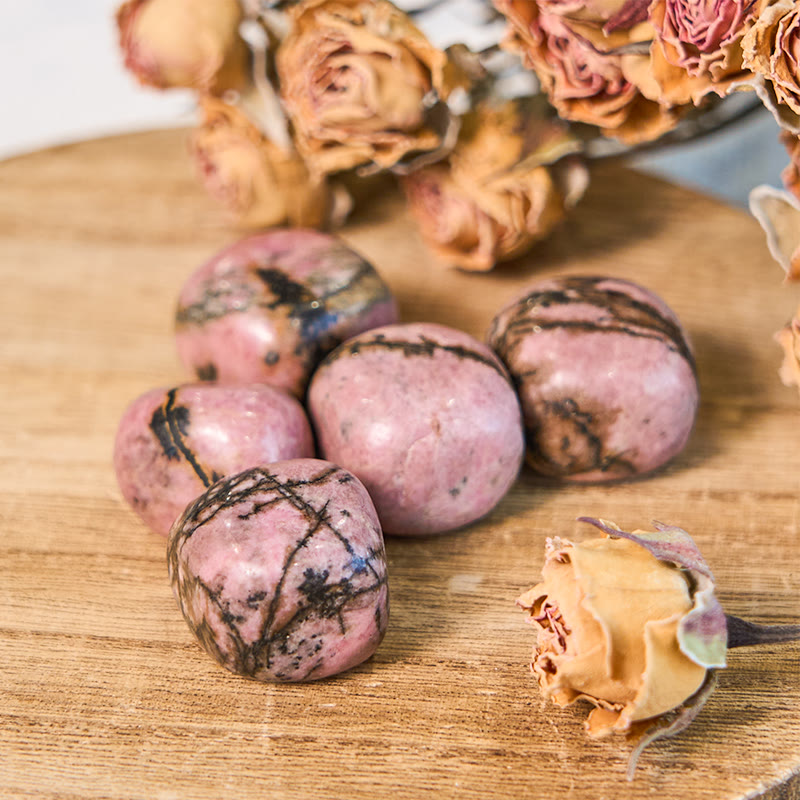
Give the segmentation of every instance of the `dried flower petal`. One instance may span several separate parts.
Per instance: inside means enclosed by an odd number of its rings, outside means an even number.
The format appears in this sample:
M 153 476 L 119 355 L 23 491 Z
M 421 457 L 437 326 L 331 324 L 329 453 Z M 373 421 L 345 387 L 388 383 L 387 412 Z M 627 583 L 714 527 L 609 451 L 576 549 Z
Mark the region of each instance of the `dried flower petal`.
M 785 270 L 787 282 L 800 280 L 800 201 L 791 194 L 766 185 L 761 185 L 752 189 L 749 196 L 749 206 L 751 212 L 761 225 L 766 235 L 769 252 L 775 260 Z

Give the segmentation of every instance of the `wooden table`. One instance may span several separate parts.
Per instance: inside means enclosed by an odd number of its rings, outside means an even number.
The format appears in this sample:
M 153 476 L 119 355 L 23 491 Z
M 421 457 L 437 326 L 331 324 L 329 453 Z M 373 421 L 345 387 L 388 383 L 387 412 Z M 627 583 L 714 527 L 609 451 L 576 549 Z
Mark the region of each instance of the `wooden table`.
M 533 635 L 513 600 L 538 578 L 546 535 L 586 538 L 595 532 L 575 521 L 579 514 L 606 517 L 629 529 L 660 519 L 691 531 L 717 574 L 719 595 L 727 612 L 762 622 L 797 622 L 800 615 L 800 397 L 777 380 L 780 351 L 771 338 L 800 302 L 800 292 L 783 287 L 757 224 L 741 211 L 617 167 L 604 167 L 572 220 L 529 257 L 484 276 L 450 272 L 433 266 L 396 196 L 387 192 L 357 215 L 342 235 L 376 264 L 399 295 L 404 318 L 441 321 L 482 337 L 495 310 L 525 282 L 558 273 L 606 273 L 636 280 L 659 292 L 683 318 L 696 346 L 703 402 L 689 447 L 667 470 L 648 480 L 627 485 L 558 488 L 540 485 L 528 471 L 490 517 L 464 531 L 434 538 L 387 541 L 393 614 L 386 639 L 372 661 L 336 679 L 309 685 L 263 685 L 236 678 L 215 665 L 196 645 L 178 611 L 166 577 L 164 539 L 148 532 L 122 502 L 109 460 L 117 422 L 127 402 L 151 387 L 185 380 L 174 351 L 171 318 L 179 286 L 198 264 L 236 236 L 196 184 L 180 132 L 158 132 L 64 147 L 0 164 L 0 427 L 0 795 L 4 798 L 222 798 L 319 799 L 520 798 L 799 798 L 800 786 L 800 650 L 796 644 L 733 651 L 715 694 L 690 730 L 645 751 L 634 783 L 624 780 L 629 746 L 621 737 L 593 742 L 581 730 L 586 708 L 559 709 L 543 703 L 528 668 Z

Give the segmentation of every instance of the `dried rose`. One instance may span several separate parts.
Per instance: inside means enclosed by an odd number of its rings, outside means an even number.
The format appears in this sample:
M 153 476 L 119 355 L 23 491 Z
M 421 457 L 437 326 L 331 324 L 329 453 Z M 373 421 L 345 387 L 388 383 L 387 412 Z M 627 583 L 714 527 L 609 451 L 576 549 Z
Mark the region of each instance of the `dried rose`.
M 769 251 L 773 258 L 785 270 L 787 283 L 800 280 L 800 200 L 792 194 L 767 185 L 760 185 L 752 189 L 749 195 L 749 203 L 750 211 L 760 224 L 765 232 Z
M 792 320 L 783 328 L 775 334 L 775 339 L 784 351 L 784 359 L 779 371 L 780 377 L 784 385 L 800 387 L 800 308 Z
M 637 760 L 644 747 L 659 738 L 675 735 L 692 723 L 716 684 L 714 669 L 725 667 L 727 649 L 751 645 L 795 641 L 800 637 L 800 625 L 759 625 L 724 613 L 714 594 L 714 577 L 690 535 L 681 528 L 655 523 L 656 532 L 624 532 L 611 522 L 584 517 L 579 519 L 600 528 L 606 537 L 575 544 L 558 538 L 548 539 L 541 581 L 517 600 L 538 632 L 532 669 L 544 694 L 560 706 L 585 698 L 595 706 L 585 723 L 590 736 L 601 736 L 616 732 L 628 732 L 639 739 L 630 759 L 628 777 L 632 779 Z
M 761 93 L 762 98 L 781 123 L 799 132 L 798 116 L 800 112 L 800 6 L 793 0 L 777 0 L 761 11 L 751 28 L 742 39 L 741 43 L 744 66 L 752 71 L 763 80 L 768 97 Z
M 432 46 L 406 15 L 386 0 L 306 0 L 290 9 L 291 28 L 275 56 L 283 100 L 293 123 L 298 149 L 314 169 L 328 173 L 365 165 L 389 168 L 410 155 L 434 151 L 445 145 L 451 119 L 440 100 L 446 98 L 454 86 L 454 68 L 445 53 Z
M 311 175 L 302 159 L 294 150 L 283 148 L 266 137 L 248 115 L 243 103 L 234 104 L 206 95 L 200 102 L 204 120 L 191 139 L 190 146 L 207 191 L 221 203 L 242 227 L 268 227 L 286 223 L 302 227 L 321 227 L 328 221 L 332 206 L 332 197 L 325 180 Z
M 678 116 L 669 104 L 660 102 L 659 89 L 650 73 L 648 49 L 654 32 L 647 23 L 605 31 L 597 25 L 574 20 L 565 15 L 542 12 L 534 0 L 494 0 L 495 6 L 511 23 L 512 37 L 509 46 L 520 50 L 526 64 L 536 72 L 544 90 L 562 118 L 598 126 L 603 133 L 630 144 L 654 139 L 677 125 Z
M 543 581 L 517 600 L 537 629 L 537 641 L 532 668 L 545 695 L 561 706 L 585 698 L 596 706 L 587 719 L 587 731 L 594 737 L 616 731 L 628 731 L 634 722 L 655 717 L 676 708 L 701 688 L 709 668 L 725 666 L 726 630 L 725 616 L 714 595 L 713 576 L 689 535 L 683 529 L 658 524 L 656 533 L 620 531 L 611 523 L 585 519 L 605 531 L 606 537 L 576 544 L 556 538 L 548 541 Z
M 741 51 L 739 45 L 746 28 L 746 23 L 758 10 L 761 0 L 715 0 L 711 3 L 700 0 L 655 0 L 650 9 L 650 18 L 662 45 L 665 57 L 668 62 L 685 70 L 692 77 L 706 77 L 717 85 L 713 88 L 719 94 L 724 93 L 719 83 L 741 73 Z
M 243 15 L 239 0 L 128 0 L 119 7 L 116 17 L 120 44 L 127 68 L 144 84 L 159 88 L 184 87 L 219 92 L 231 88 L 239 88 L 246 79 L 249 60 L 248 49 L 238 32 Z
M 528 250 L 533 243 L 545 237 L 565 215 L 567 207 L 578 201 L 588 182 L 587 170 L 579 159 L 563 157 L 577 152 L 581 147 L 563 125 L 546 117 L 529 102 L 508 101 L 499 105 L 485 103 L 464 117 L 456 147 L 447 161 L 418 169 L 401 180 L 412 213 L 428 246 L 446 263 L 471 270 L 489 270 L 498 262 L 516 257 Z

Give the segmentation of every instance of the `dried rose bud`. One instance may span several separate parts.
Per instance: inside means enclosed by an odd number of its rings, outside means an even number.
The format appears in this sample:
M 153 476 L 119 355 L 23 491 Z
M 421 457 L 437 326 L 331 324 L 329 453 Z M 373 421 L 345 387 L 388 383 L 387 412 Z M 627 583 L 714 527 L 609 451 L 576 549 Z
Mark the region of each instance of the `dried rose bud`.
M 784 350 L 784 359 L 779 372 L 780 377 L 785 386 L 800 386 L 800 308 L 794 318 L 783 328 L 775 334 L 775 339 Z
M 584 164 L 576 158 L 562 159 L 567 155 L 576 153 L 581 146 L 567 131 L 564 125 L 546 117 L 530 103 L 511 101 L 498 105 L 484 104 L 465 116 L 456 147 L 447 161 L 418 169 L 401 180 L 412 213 L 428 246 L 446 263 L 470 270 L 489 270 L 498 262 L 518 256 L 547 235 L 581 196 L 588 182 L 588 175 Z
M 714 594 L 714 577 L 689 534 L 679 528 L 655 523 L 657 532 L 622 532 L 612 523 L 582 517 L 605 532 L 605 537 L 576 544 L 557 538 L 548 540 L 541 582 L 522 595 L 517 602 L 527 612 L 538 633 L 532 669 L 544 694 L 562 707 L 582 698 L 596 705 L 586 721 L 587 732 L 594 737 L 629 731 L 635 723 L 653 719 L 679 708 L 705 686 L 709 670 L 725 666 L 727 642 L 726 617 Z
M 365 165 L 389 168 L 410 155 L 435 151 L 445 144 L 449 116 L 438 100 L 445 99 L 453 88 L 453 67 L 445 53 L 432 46 L 406 15 L 386 0 L 305 0 L 290 9 L 291 28 L 275 56 L 283 100 L 294 125 L 298 149 L 315 169 L 328 173 Z
M 159 88 L 185 87 L 220 92 L 225 89 L 238 88 L 245 82 L 249 60 L 248 49 L 238 32 L 243 16 L 239 0 L 128 0 L 119 7 L 116 17 L 120 44 L 125 60 L 125 65 L 143 84 Z
M 244 107 L 210 96 L 201 98 L 202 124 L 193 134 L 190 146 L 207 191 L 223 205 L 239 225 L 248 228 L 277 226 L 286 223 L 301 227 L 321 227 L 328 222 L 333 205 L 331 194 L 324 179 L 311 175 L 301 157 L 293 150 L 286 150 L 267 138 L 248 116 Z

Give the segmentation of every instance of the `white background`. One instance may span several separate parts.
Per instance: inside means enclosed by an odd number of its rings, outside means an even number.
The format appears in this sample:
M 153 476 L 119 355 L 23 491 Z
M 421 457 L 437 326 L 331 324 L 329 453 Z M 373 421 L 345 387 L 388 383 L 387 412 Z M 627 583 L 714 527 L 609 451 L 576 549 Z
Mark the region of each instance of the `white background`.
M 51 145 L 118 132 L 191 124 L 194 119 L 193 97 L 188 91 L 159 92 L 139 86 L 122 68 L 113 19 L 116 0 L 0 0 L 0 73 L 4 92 L 0 98 L 0 159 Z M 696 143 L 634 160 L 636 166 L 718 195 L 743 206 L 750 188 L 759 183 L 779 184 L 779 172 L 788 159 L 777 141 L 777 127 L 766 111 L 751 120 Z M 451 11 L 451 19 L 440 11 L 432 22 L 434 29 L 428 35 L 458 38 L 471 0 L 460 0 L 464 9 Z

